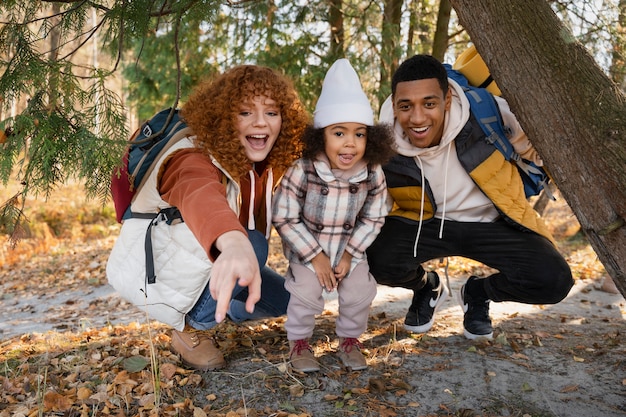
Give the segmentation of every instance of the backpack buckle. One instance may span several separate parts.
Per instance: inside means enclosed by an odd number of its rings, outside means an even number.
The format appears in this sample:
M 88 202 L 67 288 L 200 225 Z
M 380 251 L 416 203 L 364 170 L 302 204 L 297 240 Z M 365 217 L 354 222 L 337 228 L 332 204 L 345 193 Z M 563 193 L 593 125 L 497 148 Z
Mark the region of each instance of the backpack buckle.
M 146 123 L 142 130 L 142 134 L 146 137 L 152 136 L 153 132 L 150 126 Z

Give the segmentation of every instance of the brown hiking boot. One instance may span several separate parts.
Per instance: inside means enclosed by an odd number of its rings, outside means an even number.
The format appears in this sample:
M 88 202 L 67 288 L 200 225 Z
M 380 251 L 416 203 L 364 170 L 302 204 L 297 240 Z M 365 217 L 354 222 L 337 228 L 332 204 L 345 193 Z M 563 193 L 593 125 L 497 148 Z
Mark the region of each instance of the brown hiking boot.
M 171 337 L 171 349 L 174 353 L 179 354 L 183 364 L 191 368 L 204 371 L 217 369 L 225 367 L 225 361 L 221 352 L 207 335 L 191 330 L 186 329 L 182 332 L 173 329 Z
M 321 370 L 319 364 L 315 357 L 311 347 L 306 339 L 302 339 L 294 341 L 289 341 L 290 351 L 289 357 L 292 369 L 303 372 L 313 372 Z
M 367 365 L 366 359 L 361 351 L 362 345 L 357 338 L 339 338 L 339 345 L 337 353 L 344 366 L 354 371 L 366 369 Z

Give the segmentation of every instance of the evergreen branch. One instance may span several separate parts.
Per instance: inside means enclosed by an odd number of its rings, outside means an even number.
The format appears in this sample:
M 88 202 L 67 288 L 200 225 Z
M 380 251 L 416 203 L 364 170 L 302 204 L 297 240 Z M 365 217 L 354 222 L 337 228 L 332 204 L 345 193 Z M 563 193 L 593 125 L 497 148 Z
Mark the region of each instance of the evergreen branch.
M 73 55 L 80 49 L 89 41 L 91 40 L 96 33 L 103 25 L 108 19 L 104 18 L 89 30 L 81 33 L 76 36 L 73 40 L 80 39 L 83 35 L 87 34 L 84 40 L 79 43 L 75 48 L 65 55 L 58 60 L 65 60 Z M 59 46 L 58 49 L 65 45 L 71 43 L 68 41 L 67 43 Z

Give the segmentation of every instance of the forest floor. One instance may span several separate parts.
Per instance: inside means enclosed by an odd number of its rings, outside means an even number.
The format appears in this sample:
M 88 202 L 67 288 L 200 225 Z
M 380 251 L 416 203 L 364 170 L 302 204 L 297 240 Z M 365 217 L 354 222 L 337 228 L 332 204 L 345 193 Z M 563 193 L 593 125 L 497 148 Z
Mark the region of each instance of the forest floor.
M 422 336 L 406 332 L 401 326 L 412 295 L 406 290 L 380 286 L 370 316 L 368 330 L 362 337 L 369 368 L 355 373 L 342 368 L 335 354 L 334 320 L 337 309 L 336 299 L 329 295 L 325 313 L 319 316 L 312 343 L 323 370 L 310 374 L 295 373 L 287 365 L 288 346 L 282 318 L 236 324 L 226 321 L 211 331 L 226 356 L 227 368 L 211 372 L 197 372 L 183 368 L 178 357 L 169 351 L 169 328 L 148 318 L 121 298 L 105 281 L 106 260 L 119 230 L 110 206 L 85 199 L 79 186 L 70 186 L 51 195 L 47 202 L 34 199 L 27 201 L 28 224 L 21 241 L 12 249 L 7 241 L 0 248 L 0 417 L 11 416 L 266 416 L 428 416 L 611 417 L 626 416 L 626 302 L 622 295 L 603 291 L 606 273 L 581 233 L 574 215 L 562 199 L 550 204 L 544 215 L 574 273 L 576 283 L 566 300 L 552 307 L 493 302 L 490 309 L 496 332 L 492 341 L 467 341 L 462 334 L 462 311 L 452 296 L 437 313 L 434 329 Z M 470 275 L 484 275 L 489 271 L 480 264 L 461 258 L 450 258 L 447 268 L 453 295 Z M 286 266 L 278 239 L 273 237 L 269 264 L 281 272 Z M 445 276 L 445 264 L 433 261 L 429 266 Z M 12 195 L 10 187 L 0 192 L 2 203 Z

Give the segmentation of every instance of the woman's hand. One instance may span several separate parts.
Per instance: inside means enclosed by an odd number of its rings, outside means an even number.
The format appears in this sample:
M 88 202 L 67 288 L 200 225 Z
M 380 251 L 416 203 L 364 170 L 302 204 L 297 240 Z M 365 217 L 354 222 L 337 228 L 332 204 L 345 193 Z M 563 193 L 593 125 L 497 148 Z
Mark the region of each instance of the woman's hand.
M 237 283 L 241 286 L 248 287 L 248 296 L 246 302 L 246 310 L 250 313 L 254 312 L 254 307 L 261 297 L 261 277 L 257 258 L 248 237 L 240 231 L 231 231 L 223 234 L 216 241 L 215 246 L 221 252 L 213 264 L 209 286 L 211 295 L 217 302 L 215 317 L 216 322 L 220 323 L 225 318 L 234 288 Z

